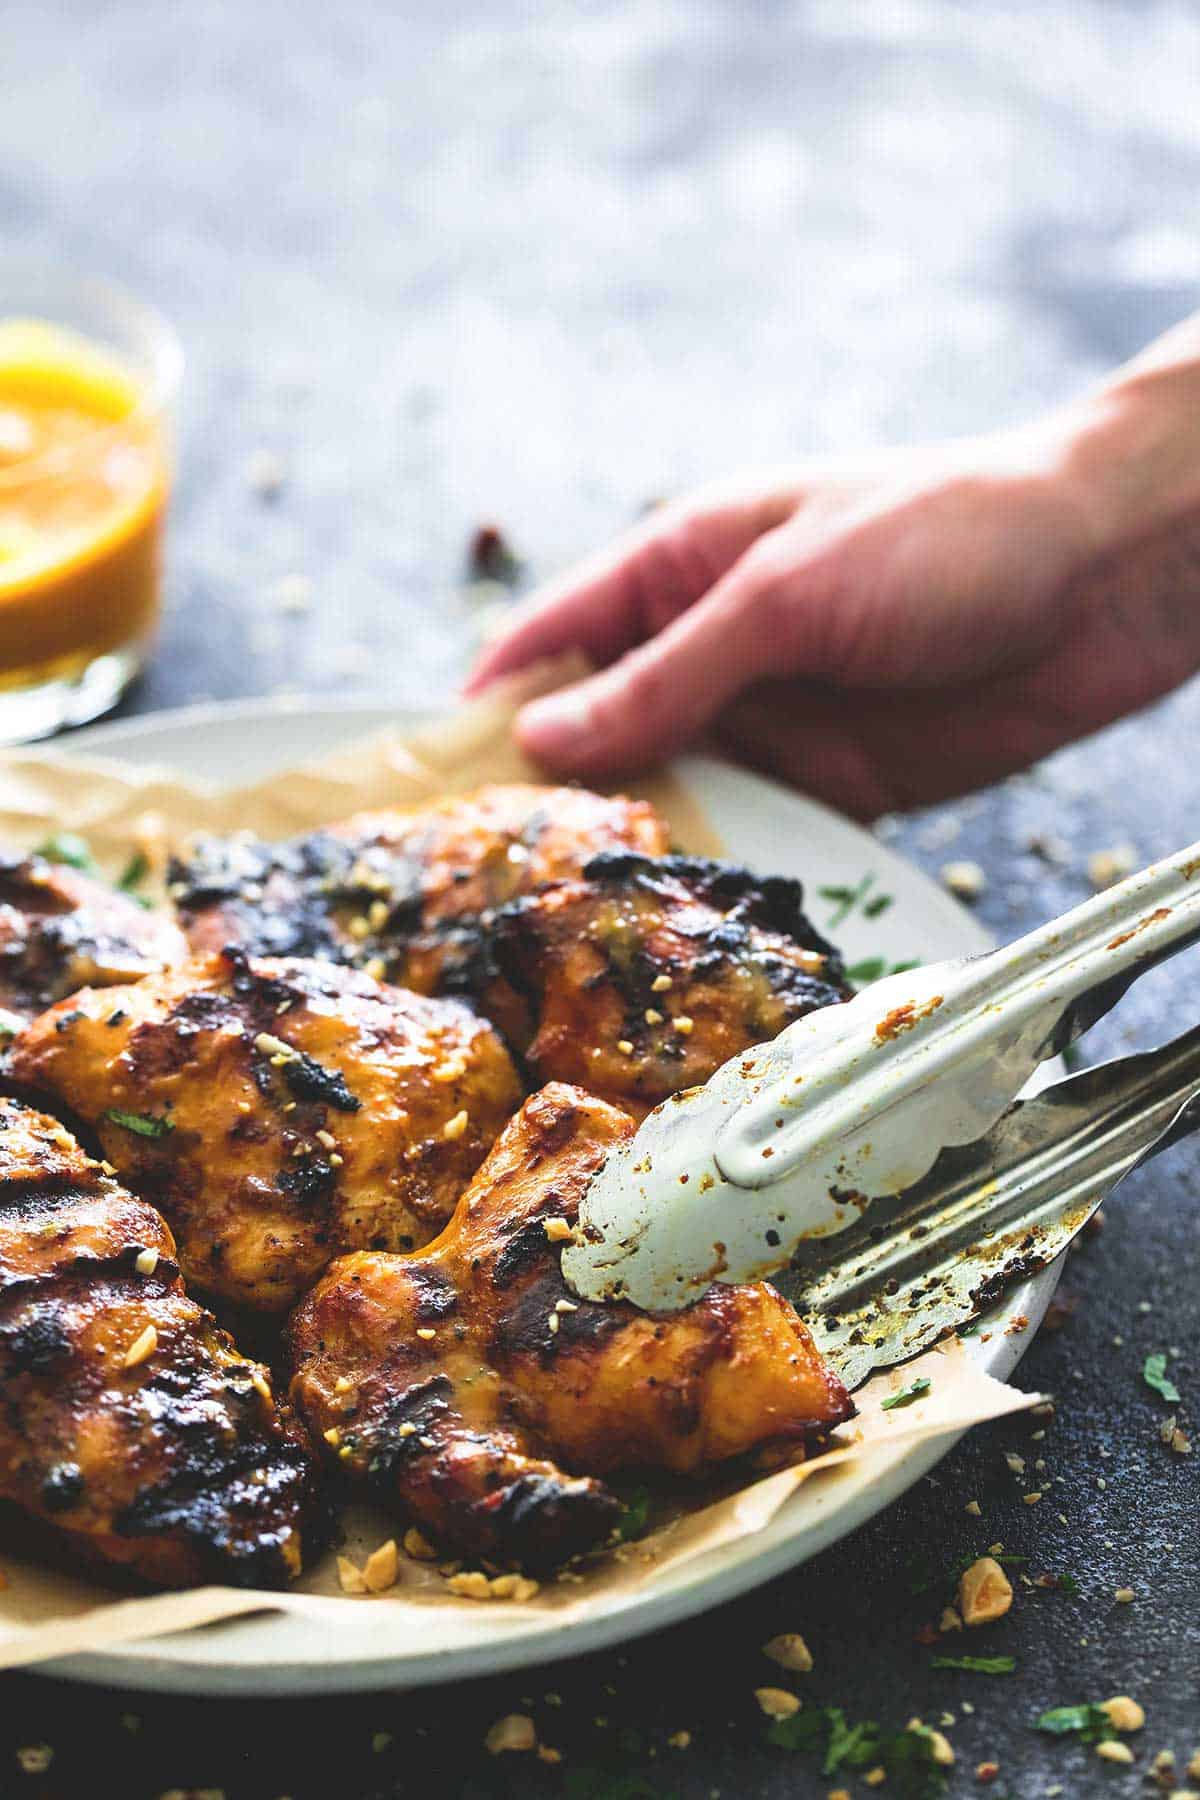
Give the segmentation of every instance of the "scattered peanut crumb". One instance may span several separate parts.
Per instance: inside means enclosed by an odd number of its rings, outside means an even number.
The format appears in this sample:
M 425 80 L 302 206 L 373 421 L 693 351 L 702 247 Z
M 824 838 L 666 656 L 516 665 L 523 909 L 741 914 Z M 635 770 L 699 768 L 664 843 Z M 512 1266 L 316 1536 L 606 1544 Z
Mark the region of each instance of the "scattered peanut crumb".
M 960 1631 L 963 1629 L 963 1620 L 957 1610 L 952 1607 L 946 1607 L 941 1614 L 938 1628 L 940 1632 L 945 1633 Z
M 1126 843 L 1097 851 L 1089 855 L 1087 863 L 1088 877 L 1093 887 L 1098 891 L 1108 887 L 1133 871 L 1137 863 L 1137 853 L 1133 846 Z
M 657 975 L 651 985 L 651 991 L 656 992 L 666 992 L 672 985 L 671 977 L 664 973 Z
M 571 1239 L 575 1236 L 574 1229 L 568 1220 L 560 1216 L 556 1216 L 546 1219 L 543 1223 L 546 1238 L 552 1242 L 563 1242 Z
M 450 1140 L 456 1140 L 462 1137 L 467 1129 L 469 1122 L 469 1113 L 466 1109 L 462 1109 L 446 1122 L 443 1128 L 443 1138 Z
M 153 1247 L 141 1251 L 135 1260 L 134 1266 L 137 1273 L 143 1276 L 149 1276 L 153 1274 L 159 1261 L 159 1251 Z
M 1122 1732 L 1133 1732 L 1142 1729 L 1145 1723 L 1145 1712 L 1141 1705 L 1130 1697 L 1125 1695 L 1118 1695 L 1100 1704 L 1115 1729 Z
M 413 1560 L 422 1561 L 437 1561 L 438 1551 L 414 1526 L 405 1531 L 402 1542 L 405 1554 Z
M 41 1774 L 48 1770 L 53 1760 L 54 1750 L 50 1745 L 43 1743 L 19 1748 L 16 1753 L 17 1761 L 25 1774 Z
M 152 1324 L 147 1326 L 128 1349 L 123 1359 L 123 1368 L 131 1369 L 145 1362 L 155 1353 L 158 1343 L 158 1334 L 155 1326 Z
M 624 1038 L 617 1041 L 617 1049 L 622 1055 L 631 1056 L 634 1048 L 632 1041 Z
M 644 1018 L 646 1023 L 651 1026 L 657 1025 L 663 1023 L 663 1014 L 655 1008 L 647 1008 L 644 1013 Z
M 539 1760 L 547 1764 L 559 1764 L 562 1760 L 562 1752 L 553 1747 L 539 1744 L 536 1752 Z
M 1113 1740 L 1105 1740 L 1095 1746 L 1096 1754 L 1104 1760 L 1127 1765 L 1132 1764 L 1134 1760 L 1133 1752 L 1126 1744 Z
M 988 1623 L 1005 1615 L 1011 1608 L 1013 1596 L 1012 1586 L 1003 1568 L 993 1557 L 987 1556 L 979 1559 L 963 1572 L 958 1585 L 958 1610 L 965 1626 L 972 1627 Z
M 800 1708 L 800 1700 L 787 1690 L 768 1686 L 754 1689 L 755 1698 L 762 1712 L 768 1717 L 777 1721 L 792 1717 Z
M 844 1788 L 837 1788 L 839 1789 L 830 1790 L 827 1795 L 827 1800 L 852 1800 L 850 1793 Z
M 384 1592 L 395 1585 L 399 1570 L 399 1554 L 395 1539 L 388 1539 L 369 1555 L 362 1571 L 364 1583 L 368 1592 L 375 1594 Z
M 997 1761 L 982 1761 L 976 1766 L 975 1773 L 977 1780 L 985 1784 L 990 1783 L 995 1780 L 1001 1770 Z
M 942 1731 L 927 1726 L 918 1718 L 914 1717 L 907 1723 L 906 1730 L 922 1735 L 928 1740 L 933 1761 L 943 1767 L 951 1767 L 955 1761 L 954 1750 Z
M 669 1736 L 667 1740 L 669 1747 L 677 1749 L 685 1749 L 689 1747 L 692 1740 L 690 1731 L 684 1730 L 679 1730 Z
M 970 1515 L 977 1517 L 982 1516 L 982 1508 L 977 1500 L 972 1500 L 966 1503 L 964 1510 Z
M 436 1336 L 436 1330 L 432 1327 L 418 1327 L 415 1334 L 420 1339 L 424 1341 L 433 1341 Z
M 1035 1490 L 1022 1495 L 1023 1503 L 1031 1506 L 1040 1503 L 1043 1497 L 1043 1492 L 1039 1490 Z
M 679 1033 L 686 1036 L 691 1034 L 694 1028 L 694 1021 L 690 1016 L 681 1014 L 676 1016 L 672 1021 L 673 1028 Z
M 1135 1591 L 1129 1587 L 1122 1587 L 1114 1590 L 1114 1600 L 1120 1603 L 1125 1604 L 1132 1603 L 1135 1598 Z
M 986 889 L 987 883 L 985 872 L 978 863 L 966 860 L 948 862 L 941 867 L 940 876 L 943 885 L 959 899 L 970 900 L 979 898 Z
M 801 1673 L 811 1672 L 814 1666 L 813 1658 L 803 1637 L 798 1632 L 778 1634 L 762 1646 L 762 1652 L 767 1658 L 786 1670 Z
M 337 1567 L 339 1583 L 343 1593 L 354 1595 L 366 1594 L 367 1590 L 362 1571 L 349 1557 L 340 1554 L 337 1558 Z
M 509 1599 L 523 1604 L 540 1592 L 540 1584 L 535 1580 L 514 1573 L 490 1578 L 481 1570 L 456 1571 L 447 1578 L 446 1588 L 458 1597 L 481 1601 Z
M 323 1436 L 325 1442 L 334 1448 L 339 1447 L 341 1439 L 340 1429 L 336 1426 L 333 1426 L 324 1431 Z
M 525 1715 L 509 1714 L 498 1719 L 489 1729 L 484 1740 L 487 1751 L 493 1755 L 509 1752 L 527 1752 L 533 1750 L 536 1744 L 536 1732 L 532 1719 Z
M 881 1765 L 877 1765 L 864 1773 L 862 1779 L 865 1785 L 872 1788 L 881 1786 L 887 1780 L 887 1770 Z

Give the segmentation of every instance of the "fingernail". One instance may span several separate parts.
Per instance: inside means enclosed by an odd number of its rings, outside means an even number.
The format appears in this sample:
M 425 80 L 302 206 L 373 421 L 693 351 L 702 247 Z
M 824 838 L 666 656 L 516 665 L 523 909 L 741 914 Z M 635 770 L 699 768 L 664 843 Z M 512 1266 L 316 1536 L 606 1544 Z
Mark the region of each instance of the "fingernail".
M 590 707 L 585 696 L 579 690 L 567 690 L 529 703 L 520 712 L 518 724 L 521 743 L 536 753 L 552 756 L 573 750 L 590 734 Z

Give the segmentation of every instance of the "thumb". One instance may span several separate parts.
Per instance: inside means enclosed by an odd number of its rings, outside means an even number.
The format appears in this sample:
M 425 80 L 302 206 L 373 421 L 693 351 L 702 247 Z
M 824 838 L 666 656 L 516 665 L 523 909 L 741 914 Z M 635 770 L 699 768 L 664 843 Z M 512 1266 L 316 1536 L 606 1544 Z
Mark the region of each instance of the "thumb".
M 670 754 L 699 733 L 744 686 L 767 672 L 779 672 L 780 634 L 772 628 L 773 603 L 780 590 L 780 562 L 768 533 L 702 599 L 650 639 L 595 676 L 528 704 L 517 717 L 516 736 L 527 753 L 565 773 L 598 774 L 642 766 Z

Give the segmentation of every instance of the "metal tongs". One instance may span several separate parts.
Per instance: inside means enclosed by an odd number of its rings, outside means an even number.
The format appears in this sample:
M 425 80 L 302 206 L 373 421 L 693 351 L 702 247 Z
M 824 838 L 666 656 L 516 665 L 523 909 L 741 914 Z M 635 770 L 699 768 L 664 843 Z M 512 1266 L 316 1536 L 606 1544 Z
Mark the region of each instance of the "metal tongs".
M 1004 949 L 894 974 L 844 1004 L 810 1014 L 770 1043 L 730 1060 L 705 1084 L 662 1103 L 594 1176 L 581 1204 L 578 1239 L 563 1252 L 563 1271 L 574 1291 L 593 1299 L 625 1298 L 646 1309 L 674 1309 L 693 1301 L 712 1283 L 774 1276 L 809 1321 L 822 1348 L 850 1384 L 912 1354 L 983 1311 L 1009 1284 L 1057 1257 L 1128 1170 L 1200 1124 L 1200 1027 L 1150 1053 L 1125 1057 L 1047 1086 L 1034 1098 L 1016 1099 L 1035 1072 L 1108 1012 L 1140 974 L 1200 938 L 1199 844 L 1153 865 Z

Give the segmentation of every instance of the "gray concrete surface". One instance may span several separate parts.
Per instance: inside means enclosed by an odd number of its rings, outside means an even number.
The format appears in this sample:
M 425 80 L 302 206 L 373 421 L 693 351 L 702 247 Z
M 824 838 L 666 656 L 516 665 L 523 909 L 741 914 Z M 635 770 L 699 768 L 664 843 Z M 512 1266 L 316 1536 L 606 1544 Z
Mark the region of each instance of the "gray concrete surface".
M 646 500 L 737 465 L 980 428 L 1062 399 L 1196 303 L 1200 279 L 1200 15 L 1185 0 L 954 4 L 949 0 L 599 0 L 592 5 L 358 4 L 6 0 L 0 11 L 0 228 L 5 246 L 117 276 L 159 303 L 178 323 L 190 358 L 165 633 L 134 710 L 279 689 L 386 693 L 411 704 L 448 691 L 466 666 L 480 614 L 461 584 L 463 545 L 480 518 L 500 519 L 538 577 L 622 527 Z M 1034 1346 L 1018 1378 L 1060 1396 L 1059 1418 L 1036 1445 L 1026 1424 L 978 1434 L 900 1506 L 813 1565 L 703 1620 L 584 1663 L 417 1696 L 271 1706 L 140 1702 L 11 1677 L 0 1689 L 0 1793 L 34 1797 L 220 1788 L 230 1800 L 387 1796 L 823 1796 L 841 1780 L 767 1743 L 751 1690 L 771 1675 L 758 1647 L 775 1630 L 803 1630 L 818 1660 L 804 1694 L 890 1725 L 954 1714 L 952 1795 L 1140 1795 L 1153 1753 L 1173 1749 L 1179 1775 L 1200 1741 L 1196 1457 L 1173 1457 L 1156 1439 L 1164 1408 L 1140 1381 L 1146 1353 L 1177 1346 L 1173 1369 L 1192 1419 L 1200 1389 L 1195 1251 L 1200 1161 L 1194 1144 L 1133 1179 L 1064 1277 L 1079 1310 Z M 1146 857 L 1195 836 L 1200 801 L 1195 688 L 1019 782 L 894 829 L 901 848 L 928 866 L 965 854 L 989 871 L 982 916 L 1008 935 L 1085 893 L 1088 851 L 1128 840 Z M 1080 1594 L 1021 1591 L 1011 1618 L 968 1648 L 1014 1654 L 1017 1672 L 1001 1678 L 934 1671 L 915 1637 L 947 1585 L 912 1593 L 924 1572 L 998 1540 L 1029 1557 L 1026 1572 L 1073 1573 Z M 1120 1692 L 1138 1695 L 1149 1715 L 1129 1770 L 1030 1729 L 1043 1707 Z M 1182 966 L 1140 991 L 1099 1039 L 1103 1051 L 1193 1022 L 1200 983 Z M 485 1757 L 480 1739 L 493 1717 L 530 1705 L 561 1766 Z M 1025 1507 L 1004 1450 L 1046 1459 L 1044 1502 Z M 1067 867 L 1050 871 L 1028 851 L 1030 834 L 1050 829 L 1071 846 Z M 267 503 L 247 475 L 263 450 L 283 464 L 284 490 Z M 22 1775 L 14 1751 L 44 1738 L 57 1752 L 46 1776 Z M 278 584 L 297 575 L 312 585 L 308 611 L 281 612 Z M 1001 1765 L 989 1789 L 974 1774 L 989 1758 Z

